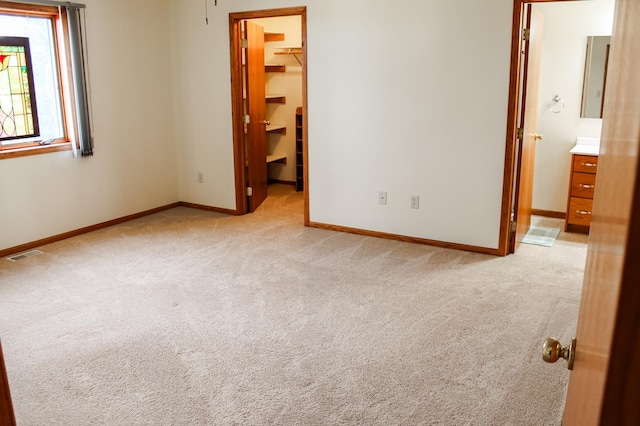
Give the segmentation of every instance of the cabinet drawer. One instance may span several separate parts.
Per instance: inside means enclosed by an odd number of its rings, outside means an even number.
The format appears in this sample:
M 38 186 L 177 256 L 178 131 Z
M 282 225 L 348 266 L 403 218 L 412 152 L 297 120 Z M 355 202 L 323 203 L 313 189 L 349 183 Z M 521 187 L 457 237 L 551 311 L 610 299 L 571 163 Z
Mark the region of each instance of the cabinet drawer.
M 592 215 L 592 209 L 593 201 L 594 200 L 590 199 L 571 197 L 570 202 L 569 210 L 568 214 L 567 219 L 568 224 L 575 225 L 589 226 L 591 221 Z
M 573 197 L 588 198 L 592 199 L 593 197 L 595 185 L 596 175 L 591 173 L 582 173 L 574 172 L 572 177 L 571 192 L 570 196 Z
M 595 174 L 597 170 L 598 157 L 596 156 L 574 155 L 573 164 L 573 171 L 576 172 L 587 173 L 591 173 Z

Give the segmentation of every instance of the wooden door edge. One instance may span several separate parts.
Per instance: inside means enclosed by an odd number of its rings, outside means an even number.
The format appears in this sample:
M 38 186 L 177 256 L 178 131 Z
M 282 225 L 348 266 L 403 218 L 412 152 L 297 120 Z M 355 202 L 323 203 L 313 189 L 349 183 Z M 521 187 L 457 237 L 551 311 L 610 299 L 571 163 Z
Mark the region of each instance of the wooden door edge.
M 303 7 L 300 13 L 302 30 L 302 78 L 303 82 L 302 93 L 302 112 L 303 130 L 302 134 L 303 140 L 303 181 L 304 203 L 304 226 L 309 227 L 311 222 L 310 221 L 309 188 L 309 166 L 308 155 L 309 151 L 308 146 L 308 103 L 307 54 L 307 22 L 306 7 Z
M 512 252 L 511 237 L 511 212 L 513 208 L 513 193 L 516 182 L 515 170 L 518 117 L 518 105 L 520 101 L 521 66 L 522 36 L 524 21 L 524 8 L 525 2 L 521 0 L 514 0 L 512 24 L 512 33 L 509 90 L 509 96 L 507 116 L 506 143 L 504 169 L 500 232 L 498 254 L 504 257 Z
M 640 301 L 640 288 L 636 278 L 640 276 L 640 266 L 635 256 L 630 255 L 640 253 L 640 217 L 637 212 L 640 211 L 640 160 L 636 166 L 635 188 L 632 203 L 632 210 L 637 218 L 630 221 L 625 251 L 626 255 L 623 264 L 623 278 L 617 303 L 618 307 L 617 317 L 612 335 L 610 355 L 600 420 L 601 424 L 633 424 L 638 421 L 640 414 L 640 407 L 638 403 L 640 396 L 640 389 L 637 382 L 640 377 L 640 315 L 638 308 Z
M 520 36 L 520 43 L 522 55 L 520 57 L 520 72 L 518 92 L 520 94 L 518 105 L 521 106 L 518 110 L 516 129 L 519 134 L 519 129 L 523 130 L 522 137 L 517 136 L 515 142 L 517 149 L 515 150 L 516 156 L 516 167 L 514 177 L 514 188 L 511 211 L 514 211 L 516 224 L 515 229 L 510 236 L 510 252 L 513 253 L 520 247 L 522 240 L 529 229 L 531 216 L 530 211 L 528 214 L 528 223 L 523 223 L 521 215 L 522 211 L 521 205 L 522 199 L 523 178 L 525 143 L 527 118 L 527 106 L 529 94 L 530 77 L 529 73 L 531 51 L 531 38 L 524 40 Z M 532 8 L 531 3 L 523 4 L 522 31 L 526 29 L 531 32 L 532 26 Z M 531 189 L 533 189 L 533 183 L 531 183 Z
M 233 144 L 236 209 L 240 215 L 248 213 L 248 205 L 246 197 L 246 186 L 247 180 L 244 171 L 246 160 L 245 149 L 244 149 L 242 117 L 243 112 L 242 108 L 243 86 L 241 49 L 240 44 L 241 23 L 242 19 L 235 19 L 232 14 L 229 15 L 230 49 L 231 85 Z
M 640 33 L 636 23 L 640 12 L 640 5 L 634 0 L 617 0 L 616 4 L 612 38 L 615 42 L 616 56 L 613 66 L 608 69 L 607 89 L 612 90 L 611 95 L 604 102 L 610 105 L 604 110 L 603 121 L 603 156 L 598 160 L 606 164 L 609 159 L 623 153 L 630 157 L 634 152 L 635 160 L 633 181 L 624 256 L 622 260 L 622 275 L 617 302 L 617 309 L 610 347 L 609 365 L 607 369 L 603 400 L 600 416 L 600 424 L 616 424 L 625 425 L 638 424 L 640 417 L 640 387 L 637 383 L 640 379 L 640 312 L 638 308 L 640 301 L 640 264 L 637 260 L 637 255 L 640 250 L 640 156 L 637 152 L 640 139 L 638 112 L 640 107 L 637 94 L 640 93 L 640 84 L 630 71 L 637 68 L 640 45 L 637 40 Z M 619 148 L 626 138 L 633 138 L 633 143 L 626 143 L 626 149 Z M 624 91 L 631 100 L 625 101 L 619 95 Z M 628 127 L 628 133 L 617 129 Z M 623 60 L 625 64 L 625 69 L 619 68 Z M 599 224 L 603 221 L 594 215 Z M 597 179 L 601 179 L 601 173 Z
M 12 426 L 16 425 L 15 415 L 11 397 L 10 390 L 2 348 L 1 341 L 0 342 L 0 425 Z

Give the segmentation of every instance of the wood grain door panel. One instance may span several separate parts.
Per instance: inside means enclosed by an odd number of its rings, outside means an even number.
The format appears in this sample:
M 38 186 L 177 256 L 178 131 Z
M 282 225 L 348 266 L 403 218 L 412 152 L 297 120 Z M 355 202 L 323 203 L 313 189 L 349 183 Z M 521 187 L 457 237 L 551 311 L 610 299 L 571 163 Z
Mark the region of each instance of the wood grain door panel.
M 583 198 L 571 197 L 567 220 L 569 224 L 583 226 L 590 226 L 592 219 L 593 203 L 592 199 Z
M 598 158 L 596 185 L 583 290 L 576 334 L 577 344 L 574 369 L 571 373 L 563 425 L 637 425 L 640 419 L 640 296 L 640 179 L 638 152 L 640 145 L 640 79 L 637 71 L 640 67 L 640 5 L 637 0 L 617 0 L 606 91 L 600 154 Z
M 266 160 L 267 154 L 267 136 L 264 122 L 266 115 L 264 40 L 264 28 L 249 21 L 245 21 L 245 33 L 247 41 L 246 58 L 246 91 L 247 109 L 250 120 L 247 130 L 248 185 L 253 189 L 249 204 L 249 211 L 254 212 L 267 197 L 268 172 Z
M 596 175 L 592 173 L 573 173 L 572 180 L 570 196 L 574 197 L 587 198 L 592 199 L 594 194 L 595 187 Z
M 15 426 L 16 424 L 9 386 L 1 343 L 0 344 L 0 425 L 5 426 Z
M 575 155 L 574 158 L 573 170 L 577 172 L 588 173 L 597 173 L 598 158 L 597 156 Z
M 522 119 L 523 137 L 519 142 L 519 153 L 517 177 L 515 186 L 516 191 L 514 211 L 515 215 L 514 219 L 517 224 L 513 251 L 515 251 L 529 230 L 531 224 L 536 138 L 538 123 L 538 113 L 540 70 L 542 43 L 543 18 L 541 14 L 529 6 L 528 10 L 527 23 L 530 33 L 529 39 L 525 46 L 525 56 L 522 100 L 524 107 L 522 111 Z

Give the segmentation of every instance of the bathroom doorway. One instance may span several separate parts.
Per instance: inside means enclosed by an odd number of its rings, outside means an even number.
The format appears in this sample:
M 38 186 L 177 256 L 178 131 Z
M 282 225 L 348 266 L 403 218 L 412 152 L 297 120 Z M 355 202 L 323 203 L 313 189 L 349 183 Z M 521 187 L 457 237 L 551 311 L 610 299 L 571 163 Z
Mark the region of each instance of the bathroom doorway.
M 521 12 L 520 21 L 515 20 L 512 48 L 512 73 L 509 116 L 509 130 L 507 151 L 500 245 L 500 253 L 505 254 L 514 253 L 530 226 L 532 214 L 544 221 L 557 221 L 562 229 L 566 211 L 571 157 L 569 153 L 577 137 L 600 133 L 601 120 L 579 118 L 587 36 L 606 27 L 611 31 L 614 0 L 598 0 L 591 2 L 571 2 L 559 0 L 545 3 L 521 1 L 517 6 L 516 15 Z M 529 8 L 542 14 L 542 57 L 536 62 L 527 62 L 527 56 L 523 54 L 527 49 L 529 33 L 525 32 Z M 540 76 L 540 87 L 533 96 L 539 98 L 534 104 L 524 104 L 529 96 L 523 88 L 532 67 Z M 556 128 L 549 132 L 548 122 L 566 118 L 573 123 L 581 123 L 581 131 L 566 125 L 561 128 L 574 133 L 569 136 Z M 522 119 L 528 111 L 538 123 L 526 130 Z M 550 208 L 544 197 L 551 193 L 554 198 Z M 564 79 L 554 83 L 551 77 L 563 75 Z M 530 150 L 523 149 L 524 142 L 529 142 Z M 564 62 L 559 64 L 553 58 L 561 58 Z M 554 156 L 553 164 L 549 166 L 550 156 Z M 560 97 L 561 101 L 556 101 L 556 95 Z

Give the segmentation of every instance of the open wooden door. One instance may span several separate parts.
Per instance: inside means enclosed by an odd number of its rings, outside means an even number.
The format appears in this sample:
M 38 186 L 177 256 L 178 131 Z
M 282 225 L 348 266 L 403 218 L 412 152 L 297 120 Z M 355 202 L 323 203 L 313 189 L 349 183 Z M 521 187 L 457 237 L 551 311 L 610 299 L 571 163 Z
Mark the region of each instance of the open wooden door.
M 527 21 L 525 32 L 527 39 L 525 45 L 523 68 L 520 123 L 519 127 L 524 130 L 518 138 L 517 157 L 517 170 L 514 191 L 514 210 L 513 219 L 516 223 L 516 229 L 512 236 L 510 253 L 515 251 L 530 228 L 531 219 L 536 145 L 537 138 L 539 89 L 542 40 L 543 16 L 528 4 L 527 9 Z
M 574 368 L 571 373 L 563 425 L 640 425 L 640 164 L 638 160 L 640 145 L 640 29 L 640 2 L 636 0 L 617 0 L 603 121 L 603 127 L 585 277 L 576 336 L 577 342 Z
M 5 426 L 15 426 L 16 424 L 7 375 L 4 361 L 1 343 L 0 344 L 0 425 Z
M 307 226 L 310 221 L 309 217 L 308 140 L 307 86 L 306 7 L 291 7 L 229 13 L 231 82 L 232 111 L 236 214 L 244 214 L 255 211 L 267 196 L 267 153 L 268 149 L 265 118 L 266 102 L 264 79 L 264 38 L 259 34 L 264 31 L 260 26 L 249 23 L 246 33 L 244 28 L 247 21 L 256 19 L 295 16 L 301 16 L 302 56 L 302 87 L 304 174 L 304 222 Z M 246 37 L 248 48 L 242 48 L 242 41 Z M 250 115 L 250 124 L 244 124 L 246 115 Z M 252 196 L 247 196 L 248 188 L 251 188 Z
M 245 85 L 246 113 L 249 117 L 249 124 L 247 125 L 246 142 L 248 170 L 247 175 L 247 182 L 250 189 L 249 194 L 248 210 L 253 213 L 267 197 L 268 172 L 266 159 L 267 155 L 266 114 L 265 78 L 264 41 L 264 28 L 249 21 L 244 21 L 244 32 L 247 42 L 247 48 L 245 48 L 246 78 Z

